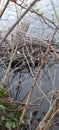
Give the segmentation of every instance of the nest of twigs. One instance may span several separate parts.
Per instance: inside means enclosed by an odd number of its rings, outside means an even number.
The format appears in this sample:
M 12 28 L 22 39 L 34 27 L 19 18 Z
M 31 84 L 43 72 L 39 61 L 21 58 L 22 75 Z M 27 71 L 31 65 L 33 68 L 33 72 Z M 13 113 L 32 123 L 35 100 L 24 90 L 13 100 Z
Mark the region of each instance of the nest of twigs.
M 37 39 L 33 38 L 30 40 L 28 36 L 26 39 L 25 37 L 25 41 L 21 42 L 17 45 L 14 47 L 15 55 L 13 58 L 12 65 L 11 63 L 11 68 L 14 68 L 19 66 L 24 67 L 25 67 L 29 66 L 33 68 L 34 67 L 38 67 L 39 66 L 41 61 L 42 55 L 44 55 L 45 51 L 46 51 L 47 47 L 46 45 L 42 45 Z M 6 67 L 7 67 L 10 61 L 10 57 L 12 49 L 12 46 L 9 45 L 10 40 L 9 42 L 8 40 L 8 44 L 6 44 L 7 42 L 6 40 L 5 45 L 4 47 L 3 45 L 0 49 L 0 57 L 3 62 L 5 66 Z M 49 54 L 47 58 L 48 65 L 49 63 L 51 65 L 54 61 L 56 59 L 52 59 L 52 53 L 54 53 L 50 50 Z

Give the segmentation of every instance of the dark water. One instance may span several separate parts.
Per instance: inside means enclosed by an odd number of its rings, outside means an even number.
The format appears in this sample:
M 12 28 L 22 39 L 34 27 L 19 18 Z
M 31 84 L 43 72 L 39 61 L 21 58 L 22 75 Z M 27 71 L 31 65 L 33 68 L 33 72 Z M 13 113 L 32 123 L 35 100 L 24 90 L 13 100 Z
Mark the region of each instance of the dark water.
M 32 113 L 32 117 L 31 124 L 32 130 L 36 129 L 35 128 L 45 115 L 49 108 L 50 104 L 49 102 L 44 95 L 41 90 L 41 88 L 51 102 L 53 101 L 53 97 L 52 96 L 54 91 L 59 88 L 59 65 L 57 64 L 56 64 L 51 67 L 44 67 L 42 70 L 40 75 L 38 79 L 38 83 L 36 87 L 34 88 L 30 101 L 31 102 L 34 104 L 39 104 L 39 106 L 28 107 L 28 109 L 26 113 L 26 115 L 29 121 L 30 120 L 30 116 Z M 9 85 L 10 87 L 12 83 L 13 85 L 13 86 L 10 92 L 12 99 L 13 97 L 15 101 L 15 99 L 17 100 L 25 102 L 27 97 L 26 94 L 27 96 L 28 90 L 29 92 L 31 85 L 32 87 L 33 80 L 32 76 L 27 72 L 27 69 L 23 70 L 21 71 L 23 72 L 19 71 L 21 72 L 17 72 L 12 75 L 11 76 L 9 81 Z M 17 82 L 17 80 L 19 80 L 21 81 L 17 83 L 19 84 L 14 85 L 15 82 Z M 58 130 L 59 128 L 58 124 L 56 128 Z M 57 120 L 59 120 L 59 118 L 56 117 Z M 55 126 L 53 127 L 54 129 L 55 130 Z M 18 94 L 17 92 L 18 89 Z M 13 81 L 12 79 L 13 77 Z

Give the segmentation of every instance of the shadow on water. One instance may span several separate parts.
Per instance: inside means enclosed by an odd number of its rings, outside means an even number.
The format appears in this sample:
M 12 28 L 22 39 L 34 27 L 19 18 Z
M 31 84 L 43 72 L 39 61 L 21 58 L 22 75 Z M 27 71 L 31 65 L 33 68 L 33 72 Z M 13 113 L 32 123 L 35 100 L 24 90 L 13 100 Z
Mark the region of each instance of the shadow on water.
M 25 120 L 25 124 L 23 126 L 23 130 L 27 130 L 27 128 L 29 129 L 27 125 L 28 125 L 28 121 L 30 121 L 31 129 L 34 130 L 37 126 L 40 120 L 41 121 L 42 119 L 45 115 L 49 108 L 50 104 L 46 97 L 44 95 L 41 90 L 43 90 L 43 91 L 51 102 L 53 101 L 53 97 L 52 96 L 54 95 L 55 89 L 56 91 L 59 87 L 59 65 L 57 64 L 53 64 L 55 65 L 50 66 L 52 67 L 44 66 L 39 77 L 37 86 L 35 87 L 30 100 L 30 103 L 35 104 L 35 106 L 32 106 L 28 107 L 26 114 L 27 119 Z M 17 71 L 11 74 L 9 78 L 9 82 L 8 84 L 9 88 L 11 88 L 11 90 L 9 90 L 9 92 L 11 96 L 11 98 L 13 98 L 15 100 L 21 101 L 25 102 L 29 91 L 31 86 L 33 82 L 33 80 L 32 76 L 31 76 L 26 68 L 23 69 L 18 71 Z M 0 67 L 0 77 L 2 77 L 4 73 L 4 69 L 1 65 Z M 59 125 L 57 124 L 58 125 L 53 127 L 54 129 L 55 130 L 56 127 L 56 130 L 59 130 Z M 56 117 L 55 121 L 56 123 L 56 119 L 58 122 L 59 118 L 57 114 Z M 37 69 L 36 67 L 35 73 L 36 73 Z M 31 117 L 31 122 L 30 119 L 30 115 Z M 39 106 L 36 106 L 37 105 Z
M 30 103 L 34 104 L 38 104 L 38 106 L 36 106 L 28 107 L 28 109 L 26 113 L 26 118 L 27 116 L 28 120 L 30 120 L 30 116 L 32 115 L 31 120 L 31 125 L 30 123 L 32 130 L 36 129 L 35 128 L 45 115 L 48 110 L 50 105 L 48 101 L 44 95 L 41 90 L 41 88 L 51 102 L 53 101 L 53 97 L 52 96 L 54 95 L 55 89 L 56 91 L 59 87 L 59 65 L 57 64 L 56 64 L 50 67 L 45 66 L 42 70 L 38 80 L 38 84 L 37 85 L 34 89 L 30 100 Z M 9 82 L 9 86 L 13 84 L 13 87 L 10 92 L 12 98 L 15 100 L 21 101 L 25 102 L 27 97 L 27 95 L 29 91 L 32 84 L 33 80 L 32 76 L 28 73 L 27 69 L 25 69 L 14 73 L 10 78 Z M 52 127 L 57 130 L 59 129 L 59 125 L 57 123 L 57 126 Z M 27 126 L 26 128 L 24 124 L 24 129 L 27 130 Z M 14 84 L 19 80 L 19 81 L 15 86 Z M 58 116 L 56 116 L 56 119 L 59 120 Z M 27 119 L 25 122 L 27 122 L 27 123 L 28 125 L 28 123 Z

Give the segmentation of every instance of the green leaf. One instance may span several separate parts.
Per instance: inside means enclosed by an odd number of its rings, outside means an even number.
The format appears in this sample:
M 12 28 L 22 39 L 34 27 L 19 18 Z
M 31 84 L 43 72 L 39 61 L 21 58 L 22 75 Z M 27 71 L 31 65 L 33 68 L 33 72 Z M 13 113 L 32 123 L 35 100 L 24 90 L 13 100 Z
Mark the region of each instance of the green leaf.
M 4 88 L 2 89 L 0 89 L 0 95 L 5 97 L 9 97 L 9 95 Z
M 42 14 L 43 16 L 44 12 L 41 12 L 39 8 L 38 7 L 36 10 L 36 12 Z
M 4 115 L 3 117 L 2 115 L 1 120 L 4 121 L 5 119 Z
M 21 116 L 22 112 L 23 111 L 18 111 L 18 109 L 15 113 L 17 118 L 19 118 Z
M 11 130 L 11 126 L 12 126 L 11 122 L 6 122 L 5 127 L 9 129 L 10 130 Z
M 13 122 L 12 123 L 12 128 L 16 128 L 17 127 L 17 123 Z
M 36 12 L 39 13 L 40 11 L 39 7 L 38 9 L 37 7 Z
M 1 100 L 1 104 L 3 104 L 7 109 L 8 111 L 10 109 L 11 111 L 12 107 L 11 103 L 8 103 L 3 100 L 2 102 Z
M 5 110 L 7 108 L 3 105 L 0 105 L 0 110 Z
M 44 13 L 45 12 L 40 13 L 43 15 Z
M 16 128 L 17 127 L 17 123 L 16 123 L 13 121 L 9 119 L 10 120 L 7 120 L 5 125 L 7 129 L 8 128 L 10 130 L 12 129 L 10 128 Z
M 11 111 L 9 114 L 8 113 L 5 120 L 7 121 L 11 120 L 13 122 L 17 123 L 19 121 L 17 119 Z

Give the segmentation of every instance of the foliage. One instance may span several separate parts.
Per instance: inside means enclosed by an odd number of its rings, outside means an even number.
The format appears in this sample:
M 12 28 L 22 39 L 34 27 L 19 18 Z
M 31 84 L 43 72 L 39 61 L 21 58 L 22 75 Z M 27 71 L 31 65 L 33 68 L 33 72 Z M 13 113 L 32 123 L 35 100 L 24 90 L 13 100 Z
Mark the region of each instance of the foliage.
M 18 108 L 18 106 L 15 102 L 14 105 L 11 101 L 11 97 L 10 99 L 9 95 L 4 88 L 2 89 L 0 89 L 0 129 L 3 130 L 3 129 L 6 130 L 4 129 L 11 130 L 17 127 L 18 125 L 18 121 L 21 114 L 21 112 Z
M 38 13 L 43 15 L 44 13 L 43 11 L 42 13 L 38 7 L 35 11 Z

